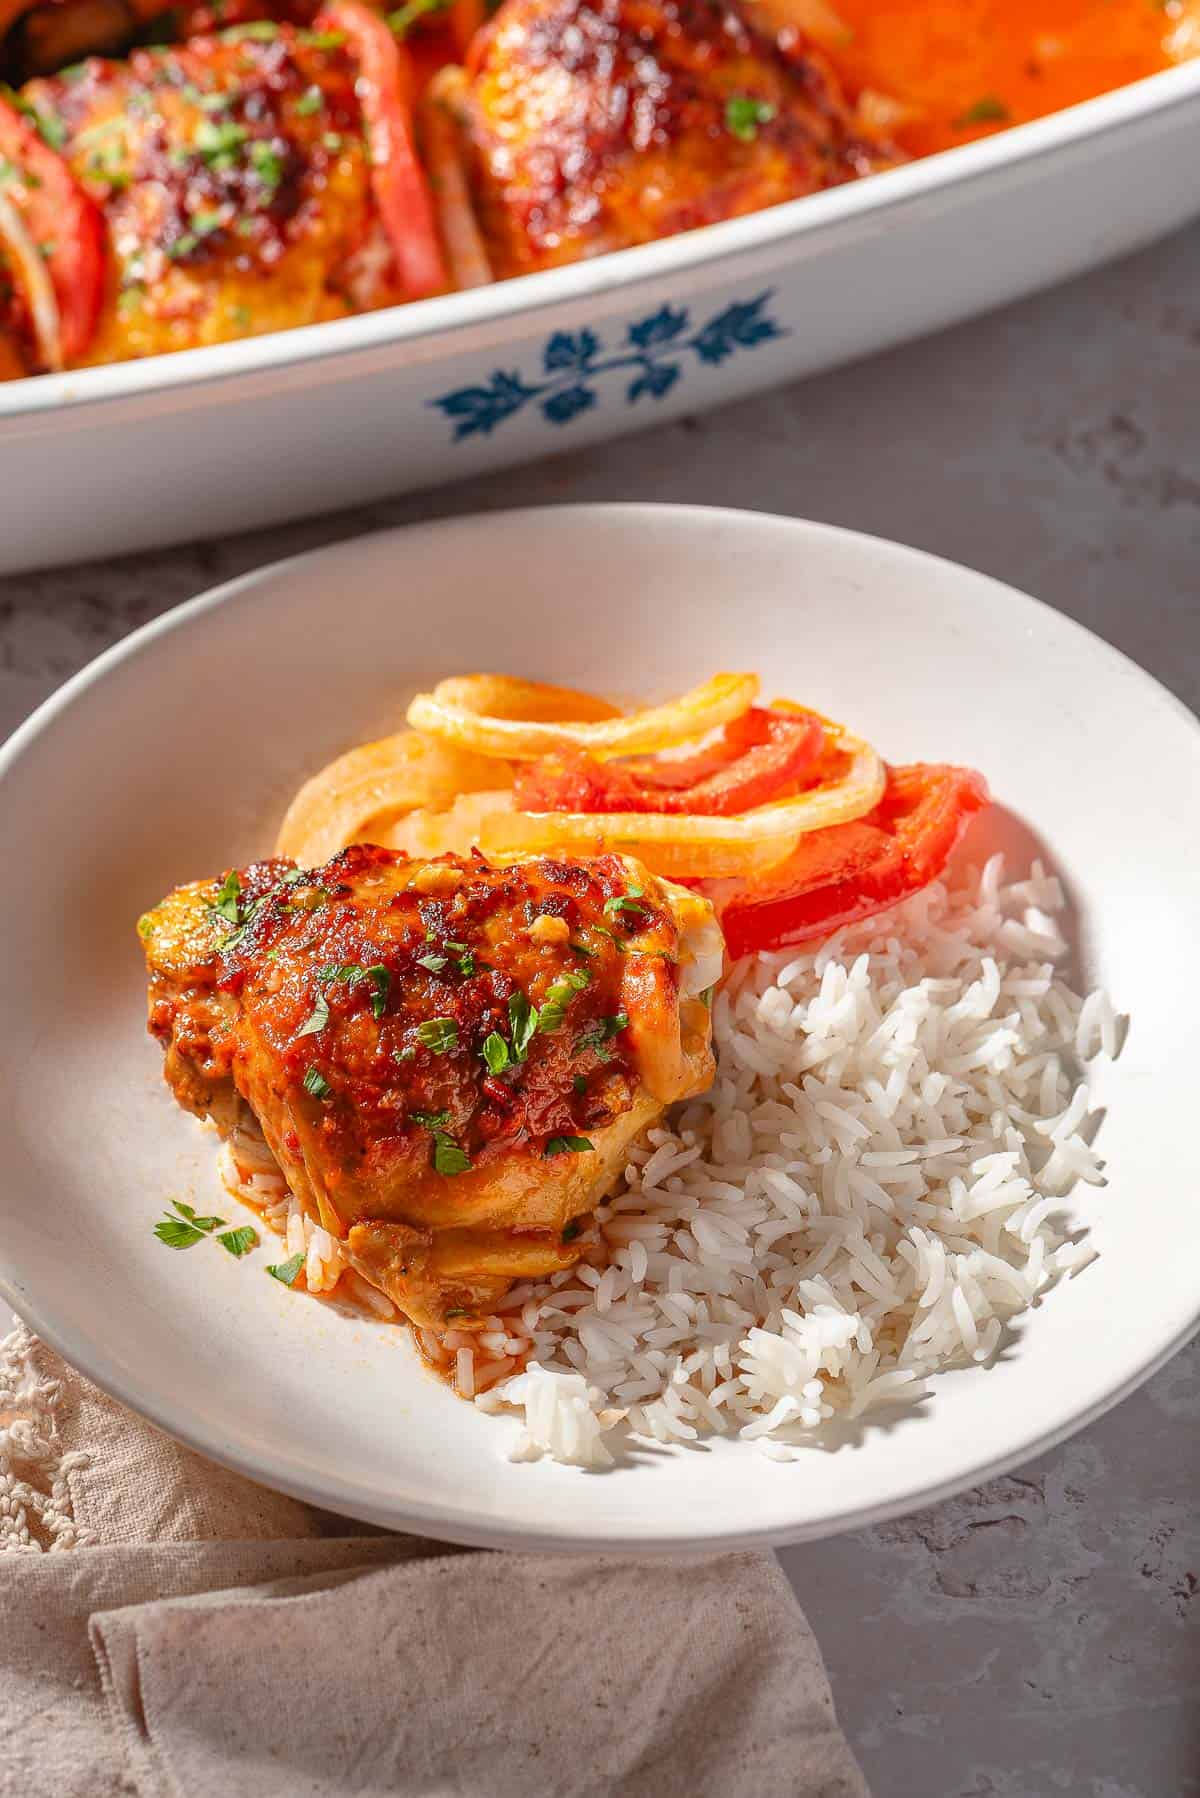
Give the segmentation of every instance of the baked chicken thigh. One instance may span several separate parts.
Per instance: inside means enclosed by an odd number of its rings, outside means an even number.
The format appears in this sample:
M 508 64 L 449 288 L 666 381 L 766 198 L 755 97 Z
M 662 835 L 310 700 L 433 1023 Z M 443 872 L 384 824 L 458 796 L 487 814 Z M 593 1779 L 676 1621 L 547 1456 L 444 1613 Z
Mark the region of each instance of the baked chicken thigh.
M 722 941 L 708 903 L 613 854 L 584 862 L 544 858 L 497 866 L 478 855 L 424 861 L 357 844 L 313 872 L 278 859 L 176 890 L 139 922 L 149 970 L 149 1029 L 166 1049 L 165 1075 L 180 1103 L 229 1132 L 242 1103 L 251 1109 L 296 1198 L 340 1243 L 351 1265 L 419 1325 L 468 1327 L 516 1280 L 572 1265 L 579 1225 L 619 1174 L 629 1144 L 672 1102 L 706 1088 L 713 1073 L 707 991 L 722 969 Z
M 898 156 L 855 129 L 829 64 L 794 31 L 779 33 L 776 5 L 705 0 L 507 0 L 473 42 L 458 90 L 446 89 L 459 122 L 484 239 L 495 276 L 504 277 L 656 239 L 815 192 L 889 165 Z
M 88 60 L 60 74 L 27 83 L 14 109 L 0 99 L 0 204 L 12 228 L 22 227 L 47 273 L 0 283 L 0 348 L 23 371 L 111 363 L 334 319 L 420 297 L 447 285 L 429 197 L 409 136 L 404 55 L 372 9 L 353 0 L 332 0 L 316 23 L 335 18 L 340 28 L 310 30 L 265 21 L 167 48 L 134 50 L 126 61 Z M 48 275 L 57 317 L 46 326 L 36 296 Z M 393 158 L 384 170 L 377 149 L 385 141 Z

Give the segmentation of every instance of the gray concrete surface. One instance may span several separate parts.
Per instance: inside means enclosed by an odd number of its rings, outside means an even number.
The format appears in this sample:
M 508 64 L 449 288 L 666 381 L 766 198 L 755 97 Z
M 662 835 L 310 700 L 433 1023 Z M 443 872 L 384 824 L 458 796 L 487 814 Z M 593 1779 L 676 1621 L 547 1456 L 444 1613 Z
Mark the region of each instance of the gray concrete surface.
M 469 510 L 548 501 L 637 498 L 731 504 L 839 522 L 929 548 L 1007 579 L 1072 614 L 1141 662 L 1194 708 L 1200 708 L 1200 618 L 1196 595 L 1200 518 L 1200 228 L 1092 276 L 928 341 L 695 420 L 537 467 L 300 526 L 182 550 L 0 583 L 0 731 L 5 733 L 79 665 L 133 627 L 218 580 L 281 555 L 380 525 Z M 1183 1798 L 1200 1792 L 1197 1477 L 1200 1472 L 1200 1353 L 1195 1344 L 1113 1414 L 1046 1459 L 932 1511 L 781 1557 L 825 1649 L 839 1708 L 878 1798 Z

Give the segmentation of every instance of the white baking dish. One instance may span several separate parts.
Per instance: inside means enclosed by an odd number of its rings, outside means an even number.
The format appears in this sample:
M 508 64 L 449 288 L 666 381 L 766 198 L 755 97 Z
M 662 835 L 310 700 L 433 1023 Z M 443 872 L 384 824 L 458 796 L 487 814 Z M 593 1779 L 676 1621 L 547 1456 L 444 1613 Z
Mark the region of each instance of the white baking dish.
M 958 320 L 1134 248 L 1200 211 L 1195 152 L 1200 135 L 1200 60 L 1043 119 L 814 197 L 597 260 L 411 306 L 177 355 L 0 386 L 0 573 L 255 526 L 433 484 L 587 443 L 739 397 Z

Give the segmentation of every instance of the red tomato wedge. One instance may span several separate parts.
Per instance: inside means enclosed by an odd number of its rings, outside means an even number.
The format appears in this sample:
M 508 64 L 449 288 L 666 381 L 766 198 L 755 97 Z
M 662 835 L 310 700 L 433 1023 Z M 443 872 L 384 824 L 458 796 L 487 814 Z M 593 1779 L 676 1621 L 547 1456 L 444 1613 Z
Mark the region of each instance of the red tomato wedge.
M 98 321 L 104 287 L 104 228 L 101 212 L 78 183 L 65 160 L 42 140 L 31 121 L 0 99 L 0 154 L 16 167 L 26 179 L 13 178 L 8 190 L 35 242 L 41 246 L 59 310 L 62 357 L 67 363 L 83 355 L 90 344 Z
M 718 880 L 690 882 L 716 905 L 730 958 L 804 942 L 880 912 L 929 884 L 941 873 L 971 818 L 990 802 L 986 781 L 972 770 L 944 765 L 919 764 L 889 768 L 886 790 L 879 804 L 861 819 L 804 835 L 788 859 L 755 881 Z
M 408 58 L 380 16 L 359 0 L 331 0 L 316 17 L 316 29 L 342 33 L 360 69 L 356 88 L 362 108 L 371 162 L 373 192 L 408 296 L 418 298 L 446 289 L 448 285 L 429 188 L 415 148 L 411 108 L 413 81 Z
M 723 728 L 720 738 L 710 747 L 685 757 L 602 763 L 579 749 L 524 765 L 517 771 L 513 803 L 520 810 L 602 813 L 633 812 L 734 816 L 801 789 L 826 744 L 822 720 L 809 713 L 784 714 L 755 707 Z

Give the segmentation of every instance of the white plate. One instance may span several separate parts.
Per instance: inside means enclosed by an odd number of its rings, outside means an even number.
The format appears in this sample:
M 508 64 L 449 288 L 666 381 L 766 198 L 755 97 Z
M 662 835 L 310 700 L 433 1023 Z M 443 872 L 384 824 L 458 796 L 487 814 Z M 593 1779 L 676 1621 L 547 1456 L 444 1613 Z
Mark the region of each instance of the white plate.
M 6 495 L 0 573 L 258 526 L 459 478 L 702 410 L 999 305 L 1146 242 L 1200 211 L 1194 147 L 1200 126 L 1200 58 L 1075 107 L 858 182 L 663 241 L 466 293 L 235 343 L 0 386 L 0 490 Z
M 1044 1449 L 1115 1402 L 1181 1344 L 1200 1319 L 1200 1215 L 1192 1128 L 1200 1050 L 1200 979 L 1194 947 L 1200 880 L 1195 848 L 1200 732 L 1181 706 L 1130 663 L 1071 622 L 996 582 L 905 548 L 812 524 L 721 511 L 626 506 L 491 515 L 368 538 L 257 573 L 176 611 L 102 657 L 36 714 L 0 756 L 0 835 L 7 857 L 0 907 L 6 985 L 0 1071 L 7 1129 L 0 1146 L 0 1296 L 99 1384 L 209 1455 L 312 1501 L 380 1523 L 497 1545 L 662 1550 L 811 1538 L 926 1503 Z M 482 1417 L 420 1369 L 401 1330 L 364 1324 L 286 1291 L 263 1275 L 264 1251 L 239 1264 L 215 1251 L 170 1254 L 150 1229 L 171 1194 L 228 1211 L 214 1172 L 215 1143 L 176 1108 L 161 1080 L 159 1051 L 146 1036 L 136 915 L 172 885 L 267 849 L 291 788 L 337 750 L 398 725 L 409 691 L 456 669 L 496 668 L 628 694 L 673 692 L 721 666 L 758 666 L 773 687 L 851 721 L 895 758 L 955 759 L 981 767 L 1006 811 L 989 828 L 1024 848 L 1041 838 L 1077 905 L 1087 975 L 1099 974 L 1133 1023 L 1122 1060 L 1097 1077 L 1111 1185 L 1077 1201 L 1101 1259 L 1021 1322 L 1015 1347 L 997 1367 L 944 1376 L 925 1410 L 867 1430 L 856 1443 L 777 1466 L 744 1444 L 654 1453 L 602 1475 L 505 1459 L 517 1425 Z

